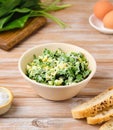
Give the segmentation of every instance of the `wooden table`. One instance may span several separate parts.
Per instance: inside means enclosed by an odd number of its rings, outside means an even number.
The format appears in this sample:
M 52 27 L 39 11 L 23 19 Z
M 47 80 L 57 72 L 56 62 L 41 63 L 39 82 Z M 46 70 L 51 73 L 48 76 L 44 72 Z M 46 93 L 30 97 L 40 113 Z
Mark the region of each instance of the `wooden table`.
M 96 0 L 64 0 L 64 3 L 69 3 L 73 5 L 71 7 L 54 13 L 54 15 L 60 18 L 65 22 L 70 25 L 70 28 L 62 29 L 57 25 L 49 20 L 47 24 L 41 29 L 26 39 L 13 49 L 8 52 L 4 51 L 5 50 L 0 50 L 0 85 L 11 89 L 14 95 L 14 99 L 12 107 L 9 112 L 4 115 L 0 117 L 0 130 L 40 130 L 38 129 L 45 130 L 61 130 L 65 129 L 70 130 L 81 130 L 85 129 L 90 130 L 96 130 L 101 126 L 92 126 L 87 124 L 85 120 L 73 120 L 71 113 L 71 108 L 93 97 L 103 91 L 107 88 L 113 85 L 113 35 L 106 35 L 99 32 L 92 28 L 89 24 L 88 19 L 92 12 L 92 8 Z M 95 75 L 88 85 L 80 92 L 78 96 L 66 101 L 59 102 L 49 101 L 42 98 L 38 96 L 32 88 L 23 78 L 19 72 L 18 67 L 18 61 L 23 52 L 34 46 L 41 44 L 47 43 L 50 42 L 64 42 L 73 44 L 82 47 L 87 50 L 93 55 L 96 60 L 97 64 L 97 70 Z

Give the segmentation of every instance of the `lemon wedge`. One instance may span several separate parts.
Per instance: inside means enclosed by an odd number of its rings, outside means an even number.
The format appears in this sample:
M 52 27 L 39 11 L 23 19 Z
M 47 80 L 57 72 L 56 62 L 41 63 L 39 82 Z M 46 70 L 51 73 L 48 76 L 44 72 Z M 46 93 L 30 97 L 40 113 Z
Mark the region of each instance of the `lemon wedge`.
M 10 108 L 12 104 L 13 98 L 12 92 L 8 89 L 3 87 L 0 87 L 0 115 L 1 115 L 7 112 Z

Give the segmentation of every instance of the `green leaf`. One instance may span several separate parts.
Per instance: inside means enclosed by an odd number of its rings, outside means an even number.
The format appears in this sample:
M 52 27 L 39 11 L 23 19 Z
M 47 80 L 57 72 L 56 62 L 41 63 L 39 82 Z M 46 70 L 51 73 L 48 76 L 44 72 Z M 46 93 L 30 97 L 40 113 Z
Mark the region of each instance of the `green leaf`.
M 9 14 L 11 10 L 15 8 L 20 4 L 21 0 L 0 0 L 0 4 L 1 2 L 0 7 L 0 17 L 4 16 Z
M 48 2 L 43 3 L 45 2 L 41 3 L 40 2 L 41 7 L 45 10 L 44 11 L 48 12 L 49 11 L 55 11 L 63 9 L 68 7 L 71 6 L 70 4 L 60 5 L 57 4 L 61 1 L 59 0 L 55 0 L 55 1 L 49 4 L 46 3 Z
M 58 24 L 61 28 L 65 28 L 69 26 L 66 24 L 58 18 L 44 11 L 32 11 L 30 15 L 31 17 L 36 16 L 43 16 L 52 20 Z
M 40 0 L 20 0 L 22 1 L 21 6 L 21 8 L 25 8 L 34 9 L 41 9 L 41 8 L 40 4 L 39 6 Z
M 21 28 L 24 27 L 25 24 L 29 17 L 29 15 L 25 15 L 25 16 L 19 18 L 7 24 L 4 28 L 0 29 L 0 31 L 4 31 L 13 29 L 17 28 Z
M 86 78 L 91 72 L 91 70 L 87 70 L 83 72 L 83 77 Z
M 14 9 L 10 12 L 12 13 L 16 12 L 21 13 L 27 13 L 31 11 L 31 10 L 27 8 L 23 8 L 19 9 L 21 8 L 17 8 L 15 9 Z
M 76 80 L 74 81 L 79 82 L 83 80 L 83 78 L 81 74 L 80 74 L 79 73 L 76 77 Z
M 68 5 L 59 5 L 57 4 L 61 1 L 60 0 L 56 0 L 53 2 L 46 5 L 41 3 L 41 0 L 0 0 L 0 31 L 6 31 L 11 29 L 20 28 L 24 27 L 29 17 L 34 17 L 43 16 L 52 20 L 57 23 L 60 27 L 64 28 L 68 26 L 62 21 L 58 18 L 50 14 L 49 11 L 54 11 L 59 10 L 70 6 Z
M 10 17 L 11 18 L 13 14 L 10 14 L 10 15 L 4 18 L 1 18 L 0 21 L 0 29 L 2 29 L 5 23 L 9 21 Z
M 31 10 L 27 8 L 23 8 L 21 9 L 17 8 L 13 10 L 12 10 L 10 15 L 9 15 L 6 17 L 1 18 L 0 21 L 0 31 L 4 31 L 16 28 L 20 28 L 24 27 L 24 26 L 27 21 L 29 17 L 28 18 L 29 15 L 28 14 Z M 21 14 L 25 14 L 26 16 L 21 15 Z M 12 19 L 16 19 L 14 20 L 12 22 Z

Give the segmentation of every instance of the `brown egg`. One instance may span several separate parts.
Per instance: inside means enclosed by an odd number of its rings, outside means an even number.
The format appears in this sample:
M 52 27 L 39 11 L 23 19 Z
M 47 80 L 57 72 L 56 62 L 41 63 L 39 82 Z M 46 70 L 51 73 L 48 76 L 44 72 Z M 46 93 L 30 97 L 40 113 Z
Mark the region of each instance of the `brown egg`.
M 104 16 L 110 11 L 113 10 L 113 6 L 112 3 L 111 3 L 107 0 L 99 0 L 94 6 L 93 10 L 95 15 L 98 19 L 103 20 Z
M 113 29 L 113 10 L 111 11 L 105 15 L 104 19 L 103 20 L 104 26 L 107 28 Z

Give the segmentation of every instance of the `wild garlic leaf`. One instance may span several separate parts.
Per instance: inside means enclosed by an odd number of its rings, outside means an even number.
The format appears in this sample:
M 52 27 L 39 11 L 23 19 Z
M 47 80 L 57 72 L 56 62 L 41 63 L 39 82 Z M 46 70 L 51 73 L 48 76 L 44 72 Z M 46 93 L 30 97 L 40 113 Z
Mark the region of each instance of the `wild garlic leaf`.
M 1 18 L 0 21 L 0 29 L 2 29 L 3 28 L 5 23 L 7 23 L 12 16 L 14 14 L 11 14 L 6 17 Z
M 38 4 L 42 1 L 38 0 L 21 0 L 21 3 L 20 8 L 27 8 L 35 10 L 39 9 L 37 10 L 41 9 L 41 6 Z
M 13 29 L 20 28 L 24 27 L 27 21 L 30 17 L 38 17 L 42 16 L 50 19 L 57 23 L 60 27 L 64 28 L 68 26 L 58 18 L 50 14 L 49 12 L 52 11 L 63 9 L 70 6 L 68 4 L 64 5 L 58 5 L 58 2 L 60 2 L 60 0 L 56 0 L 53 2 L 46 5 L 39 0 L 0 0 L 0 31 L 5 31 Z
M 4 27 L 1 29 L 0 30 L 3 31 L 9 30 L 12 29 L 25 27 L 24 26 L 29 17 L 29 15 L 25 15 L 25 16 L 19 18 L 9 23 Z
M 21 0 L 0 0 L 0 4 L 1 2 L 0 7 L 0 17 L 6 16 L 7 17 L 6 15 L 8 15 L 12 9 L 13 11 L 14 7 L 15 9 L 19 4 L 20 6 Z

